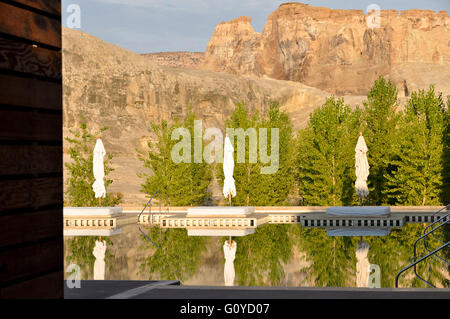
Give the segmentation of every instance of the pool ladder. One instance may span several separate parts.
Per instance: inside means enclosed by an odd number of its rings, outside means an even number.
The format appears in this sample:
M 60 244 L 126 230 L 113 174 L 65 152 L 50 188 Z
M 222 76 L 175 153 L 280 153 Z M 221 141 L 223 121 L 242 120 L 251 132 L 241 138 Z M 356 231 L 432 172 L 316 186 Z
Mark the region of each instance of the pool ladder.
M 416 277 L 429 286 L 433 288 L 437 288 L 435 286 L 420 276 L 417 272 L 417 265 L 431 257 L 435 258 L 443 262 L 448 266 L 450 266 L 450 262 L 444 258 L 437 255 L 437 253 L 450 245 L 450 238 L 447 238 L 447 242 L 442 241 L 434 236 L 434 232 L 438 229 L 442 228 L 446 225 L 450 225 L 450 203 L 432 215 L 434 216 L 446 209 L 447 213 L 429 225 L 424 229 L 424 234 L 415 240 L 414 247 L 413 263 L 412 263 L 398 272 L 395 279 L 395 287 L 398 288 L 398 282 L 400 277 L 403 273 L 411 268 L 414 268 L 414 273 Z M 417 243 L 422 240 L 423 240 L 425 250 L 428 252 L 426 255 L 418 259 L 417 258 Z M 427 240 L 430 236 L 442 244 L 441 246 L 433 250 L 430 249 L 427 245 Z M 431 227 L 432 229 L 428 231 Z

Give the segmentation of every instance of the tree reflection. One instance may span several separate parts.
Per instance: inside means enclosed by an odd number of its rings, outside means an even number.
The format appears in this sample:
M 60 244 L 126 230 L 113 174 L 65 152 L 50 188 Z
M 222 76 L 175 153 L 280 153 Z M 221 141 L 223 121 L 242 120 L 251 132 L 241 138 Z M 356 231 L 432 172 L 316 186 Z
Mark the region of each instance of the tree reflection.
M 66 240 L 66 248 L 67 255 L 66 260 L 67 264 L 71 263 L 76 264 L 80 267 L 81 273 L 81 279 L 85 280 L 93 278 L 93 272 L 94 268 L 95 258 L 93 254 L 93 250 L 95 246 L 95 242 L 100 239 L 98 237 L 90 236 L 78 236 L 71 239 Z M 107 248 L 105 258 L 105 262 L 108 271 L 112 271 L 114 269 L 113 262 L 115 257 L 108 249 L 108 247 L 114 245 L 111 239 L 107 237 L 101 238 L 106 242 Z
M 155 242 L 158 247 L 156 250 L 152 243 L 150 243 L 144 235 L 140 235 L 143 242 L 141 249 L 144 249 L 151 253 L 140 266 L 140 274 L 148 274 L 148 280 L 178 280 L 182 281 L 187 279 L 195 273 L 199 264 L 201 254 L 205 249 L 206 237 L 188 236 L 186 229 L 163 229 L 158 226 L 154 226 L 149 228 L 146 234 L 150 238 Z
M 269 224 L 255 230 L 254 234 L 242 237 L 237 237 L 234 239 L 237 243 L 236 258 L 234 262 L 236 274 L 236 280 L 239 285 L 257 286 L 268 285 L 280 285 L 285 276 L 282 262 L 286 263 L 292 255 L 292 250 L 293 242 L 288 233 L 288 229 L 287 225 L 283 225 Z

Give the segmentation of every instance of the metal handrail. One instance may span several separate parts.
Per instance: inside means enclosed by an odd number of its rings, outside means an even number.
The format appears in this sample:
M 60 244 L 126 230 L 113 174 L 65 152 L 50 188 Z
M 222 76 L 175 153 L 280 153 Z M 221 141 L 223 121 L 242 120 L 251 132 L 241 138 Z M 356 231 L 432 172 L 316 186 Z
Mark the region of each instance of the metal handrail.
M 445 222 L 434 228 L 430 231 L 426 233 L 417 239 L 416 240 L 414 243 L 414 262 L 415 262 L 417 258 L 416 253 L 418 240 L 419 241 L 423 238 L 425 242 L 426 237 L 434 232 L 434 231 L 447 224 L 450 220 L 446 220 Z M 430 287 L 435 288 L 435 286 L 430 283 L 417 274 L 417 268 L 415 263 L 414 266 L 414 272 L 417 278 L 418 278 L 422 281 L 430 286 Z M 447 215 L 450 215 L 450 213 L 445 215 L 437 221 L 435 223 L 442 219 L 445 219 Z M 437 256 L 433 254 L 433 256 L 439 257 L 439 259 L 440 259 L 444 260 L 438 256 Z M 447 263 L 447 262 L 445 259 L 444 261 Z
M 436 238 L 433 233 L 438 229 L 450 222 L 450 219 L 447 219 L 448 216 L 450 216 L 450 212 L 441 217 L 437 220 L 433 222 L 424 229 L 424 234 L 417 239 L 414 243 L 414 262 L 399 272 L 396 277 L 395 284 L 396 288 L 398 288 L 398 279 L 401 274 L 412 267 L 414 267 L 415 276 L 425 283 L 431 287 L 435 288 L 435 286 L 430 283 L 417 274 L 417 264 L 431 256 L 436 257 L 442 260 L 448 264 L 446 260 L 436 255 L 437 252 L 443 249 L 448 246 L 450 242 L 445 243 Z M 426 239 L 430 235 L 436 239 L 444 245 L 433 251 L 430 251 L 426 245 Z M 417 260 L 416 250 L 417 248 L 417 243 L 422 239 L 424 239 L 424 247 L 429 253 L 425 256 Z M 432 215 L 434 216 L 440 212 L 444 209 L 450 208 L 450 204 L 449 204 L 439 210 Z M 437 223 L 440 223 L 440 225 L 427 232 L 425 231 Z
M 397 275 L 395 281 L 395 287 L 398 288 L 398 281 L 401 274 L 406 271 L 412 267 L 413 267 L 419 263 L 433 255 L 444 248 L 450 245 L 450 241 L 448 242 L 436 249 L 431 252 L 425 256 L 416 261 L 408 266 L 402 269 Z
M 444 220 L 444 224 L 448 223 L 450 220 L 450 219 L 447 219 L 447 217 L 450 217 L 450 212 L 449 212 L 438 220 L 427 226 L 424 230 L 424 235 L 426 231 L 426 230 L 435 224 L 441 222 L 441 220 Z M 448 265 L 450 266 L 450 262 L 449 262 L 445 259 L 437 255 L 434 255 L 434 257 L 442 261 Z M 431 252 L 431 251 L 427 246 L 426 238 L 424 238 L 424 247 L 426 251 Z M 439 242 L 443 244 L 445 243 L 441 240 L 435 237 L 434 234 L 431 234 L 432 237 Z M 441 211 L 442 211 L 442 209 L 432 215 L 434 216 Z M 450 204 L 443 208 L 450 208 Z
M 427 229 L 434 225 L 434 224 L 439 222 L 443 219 L 450 215 L 450 212 L 440 218 L 429 225 L 424 229 L 424 233 L 425 233 Z M 442 211 L 442 210 L 447 209 L 447 211 L 450 207 L 450 204 L 448 204 L 433 214 L 432 217 L 433 217 Z M 435 237 L 433 233 L 432 236 L 435 240 L 437 240 L 442 243 L 445 243 Z M 426 240 L 424 240 L 424 245 L 426 250 L 429 251 L 426 246 Z
M 151 238 L 150 238 L 144 233 L 140 227 L 139 223 L 140 217 L 145 210 L 151 202 L 154 197 L 159 191 L 158 189 L 157 191 L 153 193 L 149 200 L 138 216 L 138 228 L 141 233 L 158 249 L 158 246 L 153 242 Z M 149 209 L 150 209 L 149 213 L 151 213 L 151 207 L 151 205 Z

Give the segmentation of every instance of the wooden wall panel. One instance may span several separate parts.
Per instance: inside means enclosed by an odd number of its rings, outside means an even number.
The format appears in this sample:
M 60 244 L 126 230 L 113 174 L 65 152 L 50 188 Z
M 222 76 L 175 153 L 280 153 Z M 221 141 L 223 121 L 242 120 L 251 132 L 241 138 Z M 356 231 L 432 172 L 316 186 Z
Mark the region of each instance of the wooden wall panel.
M 0 2 L 0 32 L 6 34 L 40 43 L 46 45 L 58 48 L 61 48 L 61 21 L 32 12 L 19 7 L 14 6 L 10 4 Z
M 7 270 L 7 272 L 0 272 L 0 281 L 3 285 L 7 285 L 12 282 L 16 282 L 22 278 L 26 278 L 31 276 L 35 273 L 43 273 L 54 270 L 57 266 L 63 268 L 63 259 L 57 254 L 54 253 L 63 249 L 63 242 L 59 240 L 46 241 L 39 244 L 39 249 L 36 249 L 34 244 L 22 247 L 17 247 L 13 250 L 0 251 L 0 267 Z
M 22 244 L 28 242 L 39 241 L 49 237 L 56 237 L 61 235 L 60 227 L 63 222 L 63 216 L 60 209 L 32 211 L 25 209 L 21 212 L 16 212 L 12 214 L 0 214 L 0 249 L 10 245 Z
M 62 149 L 62 70 L 61 47 L 61 0 L 10 0 L 4 2 L 0 0 L 0 298 L 63 298 L 63 176 Z
M 0 38 L 0 69 L 3 69 L 45 77 L 53 79 L 61 79 L 61 54 L 55 51 L 29 44 Z
M 31 178 L 15 180 L 0 180 L 0 188 L 2 191 L 0 194 L 0 215 L 2 211 L 14 210 L 28 208 L 33 209 L 41 207 L 60 205 L 62 206 L 63 202 L 62 194 L 62 176 L 60 177 L 53 177 Z
M 37 108 L 49 110 L 61 110 L 61 101 L 62 89 L 60 83 L 47 81 L 34 78 L 26 78 L 12 75 L 0 74 L 0 104 Z
M 5 140 L 19 140 L 19 139 L 31 141 L 62 141 L 62 115 L 58 114 L 50 114 L 35 112 L 5 110 L 1 110 L 3 115 L 0 118 L 0 141 Z
M 14 2 L 28 6 L 42 11 L 55 16 L 57 17 L 61 15 L 61 4 L 60 0 L 13 0 Z
M 63 270 L 57 271 L 11 285 L 0 288 L 0 298 L 17 299 L 34 299 L 41 298 L 39 299 L 61 298 L 64 294 L 63 290 L 64 278 Z
M 5 175 L 9 176 L 14 175 L 39 174 L 60 173 L 62 165 L 62 147 L 59 145 L 4 145 L 0 147 L 0 175 Z

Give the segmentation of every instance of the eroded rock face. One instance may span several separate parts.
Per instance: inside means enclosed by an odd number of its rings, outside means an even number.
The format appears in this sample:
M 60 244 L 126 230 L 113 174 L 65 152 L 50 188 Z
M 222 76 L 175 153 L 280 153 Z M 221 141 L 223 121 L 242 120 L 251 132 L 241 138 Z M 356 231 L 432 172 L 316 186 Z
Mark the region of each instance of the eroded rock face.
M 190 52 L 181 51 L 177 52 L 165 52 L 153 53 L 141 54 L 153 62 L 159 65 L 172 67 L 185 68 L 196 69 L 200 65 L 203 60 L 204 56 L 204 52 Z
M 112 147 L 120 154 L 128 154 L 144 144 L 140 139 L 144 139 L 150 135 L 150 122 L 158 122 L 163 119 L 170 121 L 184 117 L 190 106 L 206 126 L 223 127 L 224 120 L 230 116 L 238 102 L 244 102 L 252 109 L 263 113 L 271 101 L 279 102 L 283 110 L 296 114 L 293 118 L 297 126 L 307 121 L 310 110 L 324 103 L 327 94 L 323 91 L 293 82 L 237 76 L 209 71 L 166 67 L 155 64 L 147 58 L 103 41 L 81 31 L 63 28 L 63 72 L 64 132 L 68 134 L 68 129 L 79 127 L 82 118 L 86 119 L 92 128 L 109 127 L 107 146 Z
M 364 95 L 378 75 L 392 76 L 400 89 L 404 80 L 410 83 L 410 79 L 395 78 L 395 74 L 401 73 L 399 66 L 422 70 L 421 65 L 429 65 L 432 70 L 448 70 L 450 66 L 450 18 L 445 10 L 438 13 L 429 10 L 409 10 L 400 12 L 393 10 L 382 10 L 380 16 L 380 28 L 368 28 L 366 21 L 369 16 L 364 14 L 362 10 L 335 10 L 322 7 L 314 7 L 299 3 L 287 3 L 282 5 L 269 16 L 261 35 L 254 31 L 249 17 L 245 17 L 222 23 L 218 25 L 207 47 L 205 59 L 200 68 L 236 74 L 266 76 L 277 79 L 296 81 L 337 94 Z M 414 82 L 410 85 L 422 86 Z

